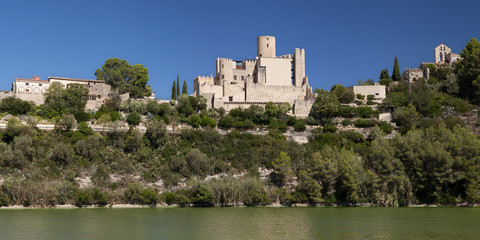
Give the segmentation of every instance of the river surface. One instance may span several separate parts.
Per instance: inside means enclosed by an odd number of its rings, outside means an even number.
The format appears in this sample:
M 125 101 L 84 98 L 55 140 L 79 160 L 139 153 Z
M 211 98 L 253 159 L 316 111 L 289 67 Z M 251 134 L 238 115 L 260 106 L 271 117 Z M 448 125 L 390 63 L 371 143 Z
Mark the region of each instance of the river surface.
M 164 208 L 150 209 L 30 209 L 14 210 L 4 209 L 0 210 L 0 239 L 480 239 L 480 208 Z

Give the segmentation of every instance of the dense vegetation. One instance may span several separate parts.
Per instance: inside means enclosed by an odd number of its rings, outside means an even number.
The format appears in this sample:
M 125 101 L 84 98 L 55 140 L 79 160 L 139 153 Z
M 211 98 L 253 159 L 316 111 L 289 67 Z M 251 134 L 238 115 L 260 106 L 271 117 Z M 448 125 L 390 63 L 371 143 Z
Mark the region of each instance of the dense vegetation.
M 480 64 L 480 46 L 476 40 L 471 40 L 461 54 L 463 58 L 456 66 L 431 66 L 430 82 L 420 79 L 410 86 L 397 80 L 398 59 L 394 63 L 394 75 L 390 77 L 386 68 L 380 73 L 380 83 L 388 85 L 387 98 L 381 103 L 364 104 L 366 100 L 340 85 L 335 85 L 330 91 L 316 90 L 316 100 L 308 119 L 299 119 L 289 115 L 290 105 L 269 103 L 264 106 L 252 106 L 246 109 L 233 109 L 228 114 L 222 109 L 206 109 L 205 98 L 187 96 L 185 83 L 181 95 L 178 77 L 172 88 L 172 101 L 168 103 L 129 100 L 123 103 L 114 94 L 96 113 L 87 113 L 83 111 L 88 91 L 79 85 L 65 89 L 53 83 L 46 96 L 45 104 L 35 107 L 30 103 L 12 98 L 3 99 L 0 105 L 2 118 L 9 114 L 7 128 L 0 130 L 0 205 L 41 205 L 74 204 L 78 206 L 123 203 L 154 205 L 161 203 L 183 206 L 228 206 L 237 205 L 256 206 L 278 203 L 287 206 L 296 204 L 351 205 L 368 203 L 379 206 L 405 206 L 415 204 L 451 204 L 480 202 L 480 141 L 476 132 L 480 123 L 474 99 L 476 92 L 465 93 L 464 86 L 476 88 L 480 75 L 477 68 Z M 302 144 L 288 140 L 282 133 L 288 131 L 306 131 L 308 126 L 309 142 Z M 41 131 L 35 125 L 44 118 L 54 121 L 57 126 L 54 131 Z M 135 86 L 133 82 L 112 77 L 119 92 Z M 119 61 L 121 68 L 103 69 L 103 74 L 114 76 L 119 72 L 132 70 Z M 391 112 L 395 126 L 376 119 L 381 112 Z M 91 125 L 104 125 L 104 131 L 94 132 Z M 176 129 L 180 123 L 188 124 L 191 128 Z M 247 130 L 264 130 L 269 132 L 263 135 Z M 358 103 L 349 105 L 356 96 Z M 121 123 L 127 123 L 130 128 L 123 128 Z M 371 85 L 371 79 L 361 83 Z

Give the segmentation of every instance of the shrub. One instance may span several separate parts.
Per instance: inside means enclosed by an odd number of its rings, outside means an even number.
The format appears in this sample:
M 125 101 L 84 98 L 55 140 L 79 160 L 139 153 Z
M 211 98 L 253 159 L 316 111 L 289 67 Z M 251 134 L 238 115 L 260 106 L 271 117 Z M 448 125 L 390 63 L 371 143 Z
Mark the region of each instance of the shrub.
M 334 133 L 337 131 L 337 127 L 334 124 L 328 123 L 326 124 L 325 124 L 323 128 L 323 132 L 325 133 L 329 132 Z
M 360 100 L 364 100 L 365 98 L 365 96 L 361 94 L 357 94 L 356 97 L 356 98 Z
M 198 128 L 200 126 L 201 120 L 199 116 L 197 115 L 190 115 L 187 120 L 186 122 L 191 126 L 195 128 Z
M 358 119 L 354 121 L 354 126 L 356 127 L 363 128 L 372 127 L 376 125 L 377 123 L 377 121 L 376 120 L 362 119 Z
M 200 124 L 202 127 L 206 127 L 215 128 L 217 124 L 215 120 L 215 119 L 212 118 L 207 116 L 208 115 L 203 115 L 200 121 Z
M 298 119 L 295 124 L 294 126 L 294 130 L 298 132 L 302 132 L 306 130 L 306 124 L 304 120 L 302 119 Z
M 386 133 L 389 134 L 393 131 L 393 126 L 389 123 L 384 121 L 380 121 L 378 125 L 381 130 Z
M 14 97 L 10 97 L 3 99 L 0 104 L 0 111 L 2 112 L 6 112 L 13 115 L 17 115 L 26 114 L 31 111 L 33 110 L 33 105 L 30 103 Z
M 139 125 L 139 124 L 141 120 L 141 116 L 136 112 L 132 112 L 127 115 L 127 122 L 129 125 L 130 126 L 135 126 Z
M 234 126 L 234 122 L 232 117 L 230 116 L 225 116 L 220 119 L 218 123 L 218 127 L 224 130 L 228 130 L 232 128 Z
M 351 121 L 347 119 L 343 119 L 345 120 L 342 120 L 342 124 L 343 126 L 347 126 L 351 124 Z

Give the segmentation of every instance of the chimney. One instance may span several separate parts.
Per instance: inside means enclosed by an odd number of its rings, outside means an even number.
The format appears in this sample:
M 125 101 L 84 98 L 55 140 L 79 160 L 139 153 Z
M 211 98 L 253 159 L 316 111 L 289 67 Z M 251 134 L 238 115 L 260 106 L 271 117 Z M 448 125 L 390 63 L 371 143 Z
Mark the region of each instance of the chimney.
M 35 74 L 33 80 L 40 80 L 39 76 L 35 76 Z

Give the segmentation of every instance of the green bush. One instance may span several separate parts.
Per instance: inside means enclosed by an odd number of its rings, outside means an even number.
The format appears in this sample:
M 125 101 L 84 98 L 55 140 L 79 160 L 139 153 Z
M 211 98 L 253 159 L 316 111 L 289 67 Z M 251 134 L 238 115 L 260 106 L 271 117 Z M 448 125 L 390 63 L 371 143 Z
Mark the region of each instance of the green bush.
M 0 111 L 2 112 L 6 112 L 13 115 L 17 115 L 26 114 L 34 109 L 34 105 L 33 105 L 29 102 L 13 97 L 10 97 L 3 99 L 0 104 Z
M 225 116 L 220 119 L 218 123 L 218 127 L 224 130 L 228 130 L 234 127 L 234 121 L 232 117 L 230 116 Z
M 351 121 L 347 119 L 343 119 L 345 120 L 342 120 L 342 124 L 343 126 L 347 126 L 351 124 Z
M 127 122 L 129 125 L 130 126 L 135 126 L 139 125 L 139 124 L 141 121 L 141 116 L 136 112 L 132 112 L 127 115 Z
M 323 132 L 326 133 L 331 132 L 329 133 L 334 133 L 337 131 L 337 127 L 334 124 L 328 123 L 326 124 L 325 124 L 323 128 Z
M 197 115 L 190 115 L 187 119 L 187 123 L 191 126 L 195 128 L 198 128 L 200 126 L 201 122 L 201 118 Z
M 203 115 L 200 121 L 200 125 L 203 127 L 206 127 L 215 128 L 217 124 L 215 119 L 212 118 L 207 116 L 208 115 Z
M 366 128 L 375 126 L 377 123 L 377 121 L 376 120 L 364 119 L 358 119 L 354 121 L 354 126 L 360 128 Z
M 295 124 L 294 126 L 294 130 L 298 132 L 302 132 L 306 130 L 306 124 L 304 120 L 302 119 L 298 119 Z
M 382 131 L 388 134 L 390 134 L 393 130 L 393 126 L 389 123 L 384 121 L 380 121 L 378 124 L 378 125 Z

